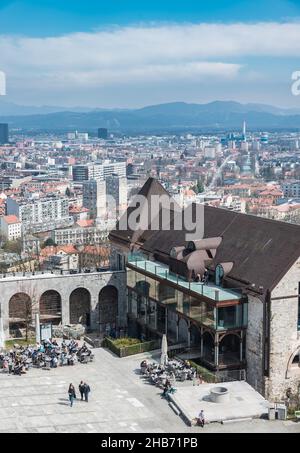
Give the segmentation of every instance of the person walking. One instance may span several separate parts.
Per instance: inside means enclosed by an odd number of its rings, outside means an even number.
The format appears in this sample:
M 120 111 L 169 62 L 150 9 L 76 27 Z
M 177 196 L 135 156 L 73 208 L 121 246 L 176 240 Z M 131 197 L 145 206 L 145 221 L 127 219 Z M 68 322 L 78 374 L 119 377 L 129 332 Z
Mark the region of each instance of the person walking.
M 84 393 L 85 401 L 88 402 L 88 398 L 90 391 L 90 386 L 86 383 L 84 383 Z
M 205 411 L 201 410 L 198 417 L 198 424 L 203 428 L 205 423 L 204 412 Z
M 79 385 L 79 390 L 81 397 L 81 401 L 83 401 L 84 394 L 85 392 L 85 388 L 84 383 L 82 380 Z
M 70 383 L 68 391 L 69 399 L 71 408 L 73 405 L 74 400 L 76 397 L 75 388 L 72 383 Z

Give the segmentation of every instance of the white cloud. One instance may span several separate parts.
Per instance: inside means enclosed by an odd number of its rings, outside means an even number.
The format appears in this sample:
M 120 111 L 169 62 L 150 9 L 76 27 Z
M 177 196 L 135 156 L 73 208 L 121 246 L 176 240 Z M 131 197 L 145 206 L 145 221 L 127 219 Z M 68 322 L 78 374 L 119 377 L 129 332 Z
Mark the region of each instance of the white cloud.
M 84 86 L 101 87 L 123 84 L 186 80 L 188 81 L 215 78 L 221 81 L 225 78 L 237 78 L 243 65 L 238 62 L 238 57 L 284 57 L 300 55 L 300 23 L 262 23 L 252 24 L 238 23 L 234 24 L 193 24 L 154 26 L 142 26 L 119 28 L 91 33 L 77 33 L 59 37 L 39 38 L 0 36 L 0 69 L 7 73 L 8 79 L 14 87 L 21 86 L 33 87 L 38 84 L 39 89 L 51 89 L 60 88 L 66 85 L 69 90 Z

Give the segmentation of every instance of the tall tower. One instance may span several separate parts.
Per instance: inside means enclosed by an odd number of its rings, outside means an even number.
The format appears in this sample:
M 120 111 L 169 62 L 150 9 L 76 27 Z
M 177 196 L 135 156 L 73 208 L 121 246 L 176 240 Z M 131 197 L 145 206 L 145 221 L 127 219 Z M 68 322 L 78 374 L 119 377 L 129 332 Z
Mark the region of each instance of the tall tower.
M 246 122 L 244 119 L 243 124 L 243 140 L 246 141 Z

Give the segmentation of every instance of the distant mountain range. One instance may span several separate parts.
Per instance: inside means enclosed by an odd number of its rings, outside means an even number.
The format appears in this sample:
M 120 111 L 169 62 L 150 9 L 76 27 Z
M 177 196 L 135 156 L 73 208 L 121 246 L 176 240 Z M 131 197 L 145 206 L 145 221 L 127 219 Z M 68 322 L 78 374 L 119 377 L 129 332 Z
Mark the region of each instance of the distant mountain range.
M 61 107 L 47 106 L 36 107 L 22 106 L 7 102 L 0 99 L 0 122 L 8 122 L 11 129 L 36 130 L 79 130 L 94 131 L 99 127 L 106 127 L 113 132 L 135 132 L 193 130 L 208 130 L 241 129 L 244 119 L 249 129 L 269 130 L 274 129 L 300 129 L 300 109 L 282 109 L 277 107 L 261 104 L 242 104 L 231 101 L 217 101 L 205 104 L 190 104 L 183 102 L 178 102 L 149 106 L 138 109 L 95 109 L 80 107 L 70 109 Z

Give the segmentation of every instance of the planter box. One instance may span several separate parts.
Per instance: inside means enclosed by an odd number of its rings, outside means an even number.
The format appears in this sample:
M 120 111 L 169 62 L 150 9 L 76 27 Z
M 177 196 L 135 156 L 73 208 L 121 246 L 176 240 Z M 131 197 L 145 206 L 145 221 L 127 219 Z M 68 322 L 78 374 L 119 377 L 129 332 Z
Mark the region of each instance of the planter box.
M 109 349 L 118 356 L 122 358 L 128 356 L 142 353 L 150 351 L 156 349 L 160 347 L 159 341 L 155 340 L 139 343 L 132 345 L 124 347 L 119 347 L 114 344 L 114 341 L 108 338 L 105 338 L 103 342 L 103 346 L 108 348 Z

